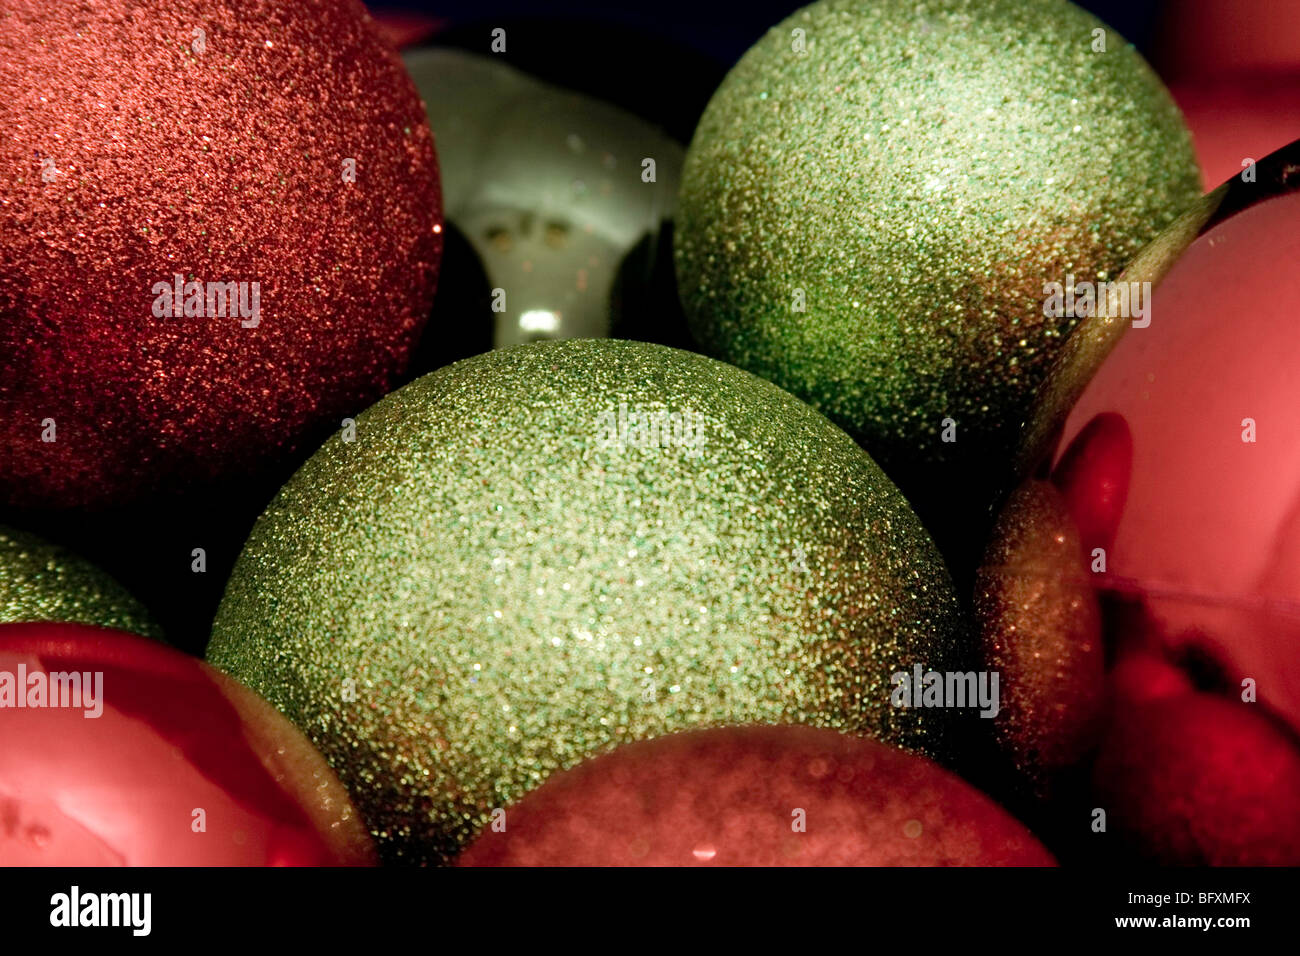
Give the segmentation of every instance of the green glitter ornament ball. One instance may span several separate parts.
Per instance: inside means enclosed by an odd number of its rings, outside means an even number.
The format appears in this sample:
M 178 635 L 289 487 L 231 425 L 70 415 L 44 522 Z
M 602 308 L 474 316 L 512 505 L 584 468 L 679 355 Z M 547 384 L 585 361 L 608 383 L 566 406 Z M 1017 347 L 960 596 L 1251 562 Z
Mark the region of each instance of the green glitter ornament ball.
M 800 10 L 769 32 L 729 73 L 704 113 L 688 152 L 676 228 L 675 257 L 681 295 L 694 333 L 706 351 L 769 379 L 812 404 L 864 444 L 939 537 L 996 483 L 988 473 L 1007 467 L 1018 425 L 1053 355 L 1076 319 L 1044 317 L 1045 282 L 1114 280 L 1125 263 L 1200 193 L 1198 169 L 1183 118 L 1157 77 L 1129 44 L 1093 16 L 1062 0 L 826 0 Z
M 156 638 L 161 637 L 161 631 L 143 606 L 109 575 L 84 559 L 61 547 L 49 543 L 34 535 L 0 526 L 0 623 L 63 622 L 96 625 Z
M 256 525 L 233 573 L 214 625 L 208 658 L 273 702 L 315 741 L 349 788 L 389 862 L 446 862 L 500 808 L 559 771 L 624 742 L 692 728 L 741 723 L 800 723 L 869 734 L 933 756 L 946 755 L 947 712 L 893 708 L 890 675 L 913 668 L 962 669 L 966 652 L 954 589 L 935 548 L 896 488 L 854 441 L 815 411 L 764 380 L 699 355 L 639 342 L 570 340 L 519 346 L 467 359 L 417 380 L 358 416 L 354 440 L 337 434 L 291 479 Z

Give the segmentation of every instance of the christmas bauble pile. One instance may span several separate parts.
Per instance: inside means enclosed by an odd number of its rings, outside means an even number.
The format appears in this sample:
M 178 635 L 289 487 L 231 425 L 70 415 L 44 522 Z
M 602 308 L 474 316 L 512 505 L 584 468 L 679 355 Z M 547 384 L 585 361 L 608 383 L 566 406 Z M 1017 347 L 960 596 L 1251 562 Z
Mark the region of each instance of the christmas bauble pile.
M 1087 319 L 1062 351 L 1027 425 L 1020 463 L 1025 479 L 1005 505 L 980 572 L 976 598 L 985 664 L 1006 674 L 1007 706 L 994 722 L 999 741 L 1026 786 L 1051 801 L 1085 799 L 1108 816 L 1116 851 L 1161 864 L 1294 865 L 1299 861 L 1300 675 L 1300 576 L 1300 425 L 1296 302 L 1300 281 L 1287 265 L 1300 251 L 1300 142 L 1267 157 L 1196 204 L 1118 277 L 1126 292 L 1151 297 L 1139 317 L 1110 306 Z M 1090 775 L 1086 787 L 1063 785 L 1063 775 Z
M 110 0 L 92 5 L 8 4 L 0 20 L 0 567 L 0 865 L 1049 865 L 1099 861 L 1242 865 L 1300 863 L 1300 439 L 1296 260 L 1300 258 L 1300 145 L 1261 159 L 1206 197 L 1180 111 L 1132 44 L 1066 0 L 817 1 L 773 27 L 726 74 L 686 146 L 624 103 L 550 84 L 510 59 L 527 26 L 485 31 L 482 50 L 433 46 L 400 56 L 357 0 Z M 158 599 L 212 593 L 188 618 Z M 449 195 L 445 225 L 436 131 Z M 188 573 L 210 587 L 170 587 Z

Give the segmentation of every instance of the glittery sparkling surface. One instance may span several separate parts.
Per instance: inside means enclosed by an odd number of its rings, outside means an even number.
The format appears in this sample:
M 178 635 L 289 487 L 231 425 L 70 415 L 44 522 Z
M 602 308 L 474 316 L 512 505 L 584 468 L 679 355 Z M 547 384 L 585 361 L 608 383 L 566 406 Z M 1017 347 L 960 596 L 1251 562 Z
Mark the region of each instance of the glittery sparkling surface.
M 709 351 L 790 389 L 858 437 L 925 514 L 931 504 L 915 488 L 933 462 L 962 462 L 967 483 L 1009 451 L 1025 405 L 1072 320 L 1043 318 L 1044 281 L 1115 279 L 1122 265 L 1199 193 L 1199 176 L 1188 135 L 1174 104 L 1152 71 L 1118 34 L 1106 29 L 1106 52 L 1092 52 L 1097 19 L 1062 0 L 829 0 L 804 8 L 773 29 L 731 70 L 701 120 L 688 153 L 676 234 L 678 284 L 695 332 Z M 956 442 L 942 441 L 945 417 L 957 423 Z
M 1024 827 L 981 793 L 929 761 L 865 739 L 807 727 L 745 727 L 698 731 L 631 744 L 556 776 L 505 813 L 505 830 L 486 830 L 458 861 L 460 865 L 623 866 L 742 866 L 1051 865 L 1053 859 Z
M 985 668 L 1000 673 L 1001 710 L 994 720 L 995 736 L 1036 793 L 1047 795 L 1053 773 L 1078 763 L 1096 743 L 1103 700 L 1104 665 L 1099 607 L 1076 525 L 1056 488 L 1049 482 L 1029 480 L 1013 494 L 1000 517 L 978 578 L 976 605 Z
M 1238 176 L 1200 201 L 1135 259 L 1124 276 L 1153 282 L 1148 327 L 1089 317 L 1066 344 L 1030 418 L 1022 463 L 1036 475 L 1051 467 L 1054 484 L 1067 491 L 1062 474 L 1070 475 L 1072 506 L 1087 549 L 1106 547 L 1106 573 L 1092 576 L 1100 593 L 1142 603 L 1158 643 L 1172 654 L 1208 657 L 1217 682 L 1236 687 L 1247 677 L 1258 683 L 1260 703 L 1300 731 L 1300 498 L 1300 331 L 1296 305 L 1300 294 L 1300 181 L 1300 141 L 1257 161 L 1253 177 Z
M 83 623 L 115 628 L 152 637 L 161 637 L 160 631 L 147 612 L 123 587 L 101 570 L 78 556 L 29 534 L 0 526 L 0 623 L 49 621 Z
M 933 546 L 897 490 L 852 440 L 813 410 L 761 379 L 701 356 L 648 344 L 607 340 L 572 340 L 527 345 L 482 355 L 436 371 L 384 399 L 358 418 L 355 442 L 332 438 L 286 485 L 253 530 L 216 618 L 209 658 L 276 704 L 314 739 L 348 786 L 389 861 L 443 862 L 499 808 L 558 771 L 621 742 L 693 727 L 746 722 L 797 722 L 870 733 L 929 754 L 944 755 L 945 711 L 892 708 L 890 674 L 912 668 L 965 669 L 953 586 Z M 608 426 L 626 412 L 679 414 L 693 423 L 691 439 L 643 443 Z
M 1088 317 L 1059 349 L 1026 415 L 1013 473 L 1022 479 L 1052 451 L 1070 410 L 1131 324 L 1130 317 L 1099 314 Z M 1119 277 L 1120 282 L 1149 282 L 1154 289 L 1174 266 L 1229 194 L 1227 187 L 1220 187 L 1193 203 L 1166 229 L 1133 257 Z
M 106 0 L 92 5 L 9 0 L 0 11 L 0 380 L 0 500 L 27 505 L 113 504 L 164 487 L 249 471 L 305 441 L 313 428 L 358 411 L 384 392 L 403 365 L 430 307 L 441 242 L 436 162 L 422 105 L 398 58 L 355 0 Z M 258 324 L 237 314 L 155 318 L 156 282 L 172 283 L 175 274 L 200 283 L 237 282 L 260 284 Z M 345 182 L 345 159 L 356 160 L 355 182 Z

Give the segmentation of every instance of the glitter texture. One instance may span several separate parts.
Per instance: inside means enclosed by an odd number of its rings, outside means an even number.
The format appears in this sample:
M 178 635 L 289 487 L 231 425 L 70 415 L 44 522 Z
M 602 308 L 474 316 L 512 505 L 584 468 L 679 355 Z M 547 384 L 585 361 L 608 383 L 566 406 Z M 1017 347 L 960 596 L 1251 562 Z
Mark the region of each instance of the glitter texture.
M 312 429 L 336 424 L 382 395 L 404 364 L 430 308 L 441 241 L 436 161 L 422 105 L 396 54 L 355 0 L 108 0 L 90 5 L 9 0 L 0 13 L 0 384 L 0 501 L 61 507 L 118 503 L 164 489 L 250 471 L 319 437 Z M 260 284 L 259 324 L 245 328 L 240 315 L 155 318 L 156 282 L 172 283 L 175 274 L 203 283 L 243 282 Z M 343 179 L 348 158 L 356 160 L 356 182 Z M 57 441 L 45 433 L 47 419 L 57 428 Z
M 1027 414 L 1021 429 L 1021 443 L 1017 452 L 1013 472 L 1017 478 L 1025 477 L 1048 456 L 1059 439 L 1070 411 L 1131 324 L 1130 317 L 1099 314 L 1082 321 L 1056 354 Z M 1192 204 L 1167 228 L 1132 259 L 1119 277 L 1120 282 L 1149 282 L 1154 289 L 1177 263 L 1224 202 L 1229 190 L 1226 186 L 1217 189 Z
M 359 416 L 355 442 L 332 437 L 281 491 L 250 535 L 215 621 L 208 658 L 279 705 L 320 747 L 351 791 L 388 861 L 445 862 L 489 817 L 490 811 L 522 796 L 552 773 L 623 742 L 683 729 L 744 722 L 801 723 L 867 733 L 928 754 L 944 756 L 946 711 L 894 709 L 889 675 L 914 666 L 964 670 L 965 648 L 953 587 L 933 545 L 895 487 L 850 438 L 810 408 L 763 380 L 705 357 L 654 345 L 608 340 L 572 340 L 520 346 L 468 359 L 423 377 Z M 680 413 L 695 422 L 694 445 L 611 441 L 607 420 L 624 406 L 632 412 Z
M 116 581 L 89 562 L 33 535 L 0 526 L 0 623 L 41 622 L 70 622 L 110 627 L 151 637 L 161 637 L 160 630 L 143 607 Z
M 832 0 L 804 8 L 770 31 L 731 71 L 708 106 L 688 151 L 674 252 L 681 294 L 695 333 L 708 351 L 790 389 L 857 437 L 927 518 L 936 498 L 953 495 L 952 482 L 973 483 L 1010 452 L 1026 404 L 1073 320 L 1043 318 L 1045 281 L 1114 279 L 1126 261 L 1199 194 L 1199 172 L 1181 115 L 1154 74 L 1122 37 L 1106 28 L 1106 52 L 1092 51 L 1099 20 L 1062 0 Z M 942 441 L 946 417 L 957 424 L 956 441 Z M 935 463 L 952 465 L 933 478 Z
M 870 740 L 807 727 L 746 727 L 703 730 L 634 743 L 557 775 L 506 813 L 505 831 L 487 829 L 458 861 L 458 865 L 527 866 L 1031 866 L 1052 865 L 1053 859 L 1024 827 L 977 790 L 929 761 Z
M 1100 610 L 1077 528 L 1058 490 L 1049 482 L 1030 480 L 1019 488 L 1001 513 L 977 580 L 976 611 L 980 624 L 984 668 L 1001 674 L 1001 710 L 993 721 L 994 735 L 1035 794 L 1046 796 L 1054 785 L 1053 775 L 1082 761 L 1097 742 L 1104 694 L 1104 669 Z

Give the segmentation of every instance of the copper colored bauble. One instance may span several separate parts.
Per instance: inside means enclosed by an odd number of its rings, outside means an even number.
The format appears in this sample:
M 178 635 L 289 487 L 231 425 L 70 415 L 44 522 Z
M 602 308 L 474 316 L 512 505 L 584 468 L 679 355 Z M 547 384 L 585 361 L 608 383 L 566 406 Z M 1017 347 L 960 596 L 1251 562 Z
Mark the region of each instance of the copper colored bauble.
M 90 4 L 6 3 L 0 31 L 0 311 L 0 503 L 58 507 L 107 505 L 258 470 L 382 395 L 403 368 L 430 307 L 441 244 L 437 164 L 422 105 L 399 60 L 357 0 L 115 0 Z
M 1025 828 L 984 795 L 931 762 L 871 740 L 811 728 L 787 726 L 730 728 L 684 733 L 629 745 L 558 775 L 502 814 L 457 861 L 466 866 L 503 865 L 585 866 L 1052 865 L 1052 857 Z
M 1049 482 L 1029 481 L 1018 490 L 1000 516 L 977 580 L 975 608 L 980 627 L 984 667 L 1000 676 L 1001 708 L 991 721 L 996 738 L 1034 793 L 1044 797 L 1052 791 L 1058 773 L 1080 762 L 1095 744 L 1104 695 L 1104 667 L 1099 606 L 1084 564 L 1079 534 L 1059 491 Z
M 298 731 L 257 695 L 194 658 L 124 632 L 78 625 L 12 624 L 0 628 L 0 866 L 352 865 L 373 862 L 373 848 L 344 790 L 321 757 Z

